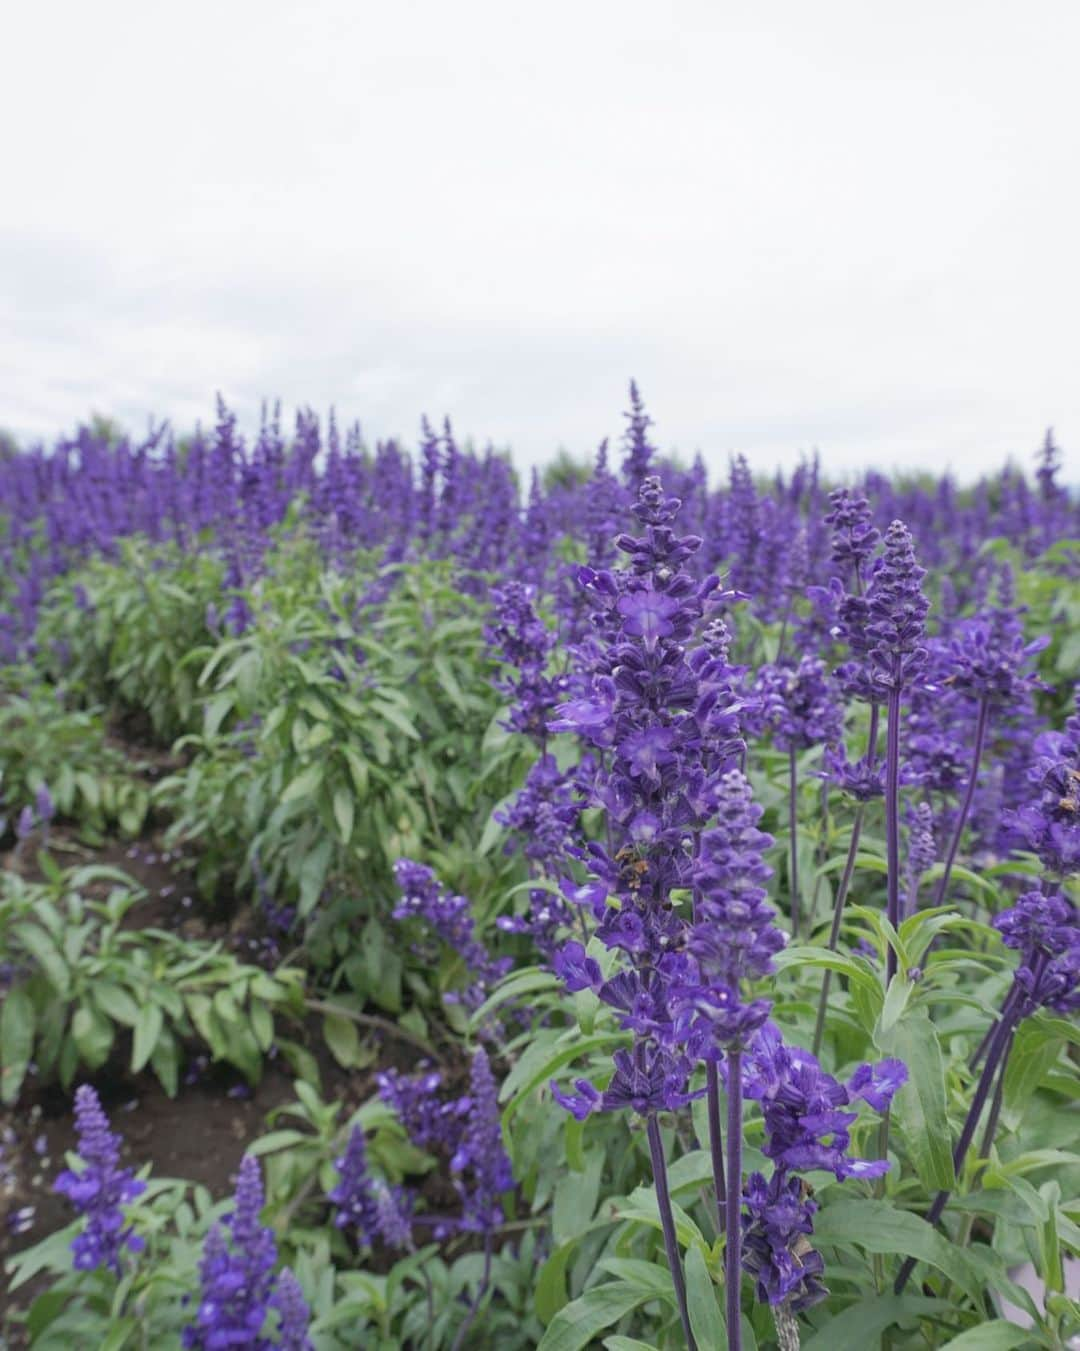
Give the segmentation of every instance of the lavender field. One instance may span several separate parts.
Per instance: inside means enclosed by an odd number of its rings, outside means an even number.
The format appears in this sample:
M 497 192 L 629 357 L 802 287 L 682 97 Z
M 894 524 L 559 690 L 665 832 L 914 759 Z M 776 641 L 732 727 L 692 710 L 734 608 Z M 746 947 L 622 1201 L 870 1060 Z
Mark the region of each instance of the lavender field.
M 206 429 L 131 439 L 100 421 L 46 447 L 0 443 L 0 1346 L 111 1351 L 247 1348 L 389 1351 L 669 1351 L 1062 1350 L 1080 1339 L 1080 707 L 1080 502 L 1052 436 L 997 474 L 963 486 L 946 477 L 835 474 L 815 457 L 784 475 L 734 456 L 720 474 L 670 456 L 633 385 L 628 413 L 588 463 L 564 456 L 531 475 L 425 421 L 416 445 L 364 442 L 359 427 L 269 410 L 247 436 L 223 402 Z

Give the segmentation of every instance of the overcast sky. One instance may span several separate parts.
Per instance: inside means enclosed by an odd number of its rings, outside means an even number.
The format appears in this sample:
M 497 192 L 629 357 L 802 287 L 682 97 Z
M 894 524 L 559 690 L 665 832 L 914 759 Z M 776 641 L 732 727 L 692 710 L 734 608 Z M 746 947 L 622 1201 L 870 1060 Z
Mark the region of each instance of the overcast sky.
M 24 436 L 51 436 L 96 409 L 140 430 L 152 412 L 182 427 L 211 418 L 217 389 L 248 419 L 265 395 L 361 419 L 367 439 L 415 436 L 421 414 L 451 417 L 459 434 L 541 461 L 561 446 L 583 453 L 620 428 L 628 378 L 639 381 L 663 446 L 720 463 L 739 448 L 762 470 L 818 445 L 829 468 L 950 465 L 962 478 L 1031 452 L 1054 423 L 1072 479 L 1080 476 L 1079 269 L 1080 209 L 1080 6 L 1073 0 L 874 3 L 615 0 L 422 0 L 186 0 L 64 0 L 9 7 L 0 23 L 0 424 Z

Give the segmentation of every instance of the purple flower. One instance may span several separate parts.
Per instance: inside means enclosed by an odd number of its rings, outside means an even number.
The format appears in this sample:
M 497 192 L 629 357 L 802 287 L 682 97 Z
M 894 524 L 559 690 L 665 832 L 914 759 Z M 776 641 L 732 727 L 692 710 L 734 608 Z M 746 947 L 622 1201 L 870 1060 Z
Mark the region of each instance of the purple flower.
M 1042 1007 L 1063 1014 L 1070 1014 L 1080 1007 L 1080 911 L 1062 896 L 1032 891 L 1021 896 L 1014 907 L 998 915 L 993 922 L 1006 945 L 1021 952 L 1023 962 L 1014 975 L 1015 999 L 1012 1017 L 1028 1017 Z
M 830 558 L 851 573 L 858 591 L 861 584 L 863 573 L 875 550 L 880 534 L 873 526 L 870 505 L 865 497 L 858 497 L 845 487 L 830 492 L 831 509 L 824 517 L 825 522 L 833 527 Z
M 674 619 L 680 614 L 680 604 L 677 598 L 657 592 L 646 590 L 623 595 L 618 602 L 617 609 L 623 620 L 623 631 L 629 635 L 642 637 L 645 652 L 650 653 L 654 652 L 659 639 L 671 635 L 675 629 Z
M 643 1117 L 661 1111 L 674 1111 L 704 1094 L 687 1092 L 685 1087 L 690 1067 L 686 1057 L 677 1056 L 649 1041 L 639 1039 L 632 1049 L 621 1048 L 613 1055 L 614 1073 L 607 1088 L 601 1092 L 585 1079 L 575 1080 L 576 1094 L 565 1094 L 553 1080 L 550 1087 L 557 1102 L 581 1121 L 592 1112 L 631 1110 Z
M 907 1067 L 898 1059 L 887 1059 L 874 1066 L 867 1064 L 860 1065 L 846 1085 L 849 1098 L 853 1101 L 861 1098 L 877 1111 L 882 1112 L 889 1107 L 895 1094 L 908 1081 Z
M 759 979 L 773 970 L 773 956 L 786 944 L 783 932 L 774 924 L 775 910 L 767 903 L 765 885 L 773 870 L 763 860 L 763 851 L 772 845 L 772 837 L 756 828 L 763 809 L 753 801 L 750 784 L 738 770 L 731 770 L 720 781 L 715 790 L 717 825 L 703 834 L 693 877 L 697 897 L 695 921 L 689 933 L 688 949 L 697 962 L 700 989 L 684 992 L 711 1028 L 711 1036 L 719 1045 L 740 1046 L 760 1026 L 769 1010 L 760 1000 L 742 1006 L 741 983 Z
M 259 1164 L 253 1155 L 245 1155 L 238 1172 L 233 1212 L 225 1218 L 232 1240 L 227 1241 L 221 1227 L 215 1224 L 206 1235 L 200 1267 L 201 1298 L 194 1322 L 183 1330 L 182 1341 L 187 1351 L 215 1351 L 229 1347 L 249 1347 L 256 1351 L 268 1351 L 276 1344 L 262 1335 L 273 1292 L 273 1268 L 277 1257 L 273 1231 L 259 1221 L 264 1199 Z
M 278 1276 L 270 1305 L 278 1314 L 280 1321 L 278 1345 L 281 1351 L 313 1351 L 313 1345 L 308 1335 L 310 1311 L 298 1280 L 289 1268 L 284 1268 Z
M 503 1216 L 498 1197 L 513 1188 L 514 1182 L 510 1161 L 503 1144 L 495 1083 L 486 1052 L 481 1048 L 475 1052 L 471 1063 L 468 1111 L 459 1145 L 451 1161 L 451 1169 L 459 1178 L 458 1189 L 463 1201 L 462 1228 L 478 1232 L 490 1230 L 502 1222 Z
M 395 877 L 404 894 L 391 914 L 395 920 L 418 919 L 426 923 L 439 938 L 459 954 L 469 973 L 470 983 L 463 992 L 446 998 L 459 999 L 467 1008 L 475 1009 L 483 1002 L 489 986 L 503 976 L 512 964 L 510 959 L 495 959 L 475 937 L 472 910 L 467 898 L 452 894 L 438 882 L 433 871 L 427 866 L 402 858 L 395 865 Z
M 900 1061 L 889 1060 L 867 1074 L 868 1067 L 860 1067 L 850 1082 L 857 1086 L 854 1093 L 823 1071 L 809 1051 L 785 1045 L 773 1023 L 765 1025 L 748 1053 L 747 1097 L 759 1099 L 767 1130 L 764 1152 L 780 1169 L 803 1172 L 818 1168 L 832 1172 L 839 1181 L 849 1177 L 873 1178 L 889 1170 L 887 1161 L 850 1159 L 846 1153 L 851 1140 L 848 1129 L 857 1114 L 844 1110 L 861 1095 L 877 1109 L 877 1102 L 887 1105 L 908 1074 Z
M 761 1173 L 754 1172 L 748 1177 L 743 1194 L 745 1210 L 742 1216 L 743 1269 L 755 1279 L 758 1300 L 773 1306 L 787 1304 L 793 1312 L 800 1312 L 819 1302 L 828 1293 L 821 1279 L 824 1271 L 823 1259 L 808 1241 L 813 1229 L 813 1216 L 817 1209 L 801 1179 L 777 1171 L 768 1182 Z
M 554 969 L 570 994 L 588 988 L 597 990 L 602 982 L 601 968 L 595 959 L 587 956 L 584 947 L 575 940 L 566 944 L 554 957 Z
M 46 824 L 52 820 L 55 814 L 55 808 L 53 800 L 47 786 L 43 783 L 37 790 L 35 797 L 35 811 L 39 824 Z
M 464 1116 L 468 1109 L 468 1099 L 455 1099 L 445 1103 L 437 1094 L 442 1084 L 441 1074 L 434 1071 L 425 1071 L 412 1077 L 391 1069 L 375 1076 L 381 1099 L 395 1111 L 412 1143 L 422 1149 L 441 1147 L 452 1153 L 457 1149 L 461 1136 Z
M 911 682 L 921 671 L 926 661 L 926 649 L 922 646 L 929 603 L 922 589 L 925 570 L 917 564 L 910 530 L 900 521 L 893 521 L 885 533 L 882 554 L 873 564 L 866 594 L 866 634 L 874 667 L 873 679 L 883 689 Z
M 132 1170 L 119 1168 L 121 1138 L 109 1130 L 109 1123 L 94 1088 L 82 1084 L 75 1093 L 75 1114 L 78 1137 L 78 1157 L 85 1166 L 81 1171 L 66 1170 L 55 1180 L 54 1189 L 64 1195 L 86 1219 L 84 1230 L 71 1243 L 75 1267 L 82 1271 L 105 1265 L 119 1276 L 121 1268 L 120 1260 L 124 1247 L 133 1252 L 143 1251 L 144 1241 L 125 1225 L 121 1206 L 130 1203 L 145 1191 L 145 1183 L 135 1179 Z
M 758 731 L 770 731 L 775 745 L 782 750 L 800 750 L 823 743 L 839 741 L 842 731 L 842 711 L 822 660 L 804 655 L 796 666 L 768 665 L 760 667 L 751 691 L 757 709 L 751 720 Z
M 1039 890 L 1032 890 L 1021 896 L 1013 907 L 994 917 L 993 925 L 999 932 L 1005 945 L 1022 952 L 1029 960 L 1039 954 L 1051 957 L 1060 955 L 1080 942 L 1080 922 L 1076 908 L 1061 895 L 1048 895 Z
M 334 1223 L 339 1229 L 355 1229 L 360 1243 L 371 1246 L 380 1234 L 379 1212 L 373 1183 L 368 1170 L 365 1135 L 362 1128 L 357 1125 L 352 1128 L 344 1153 L 334 1161 L 339 1180 L 327 1195 L 334 1206 Z

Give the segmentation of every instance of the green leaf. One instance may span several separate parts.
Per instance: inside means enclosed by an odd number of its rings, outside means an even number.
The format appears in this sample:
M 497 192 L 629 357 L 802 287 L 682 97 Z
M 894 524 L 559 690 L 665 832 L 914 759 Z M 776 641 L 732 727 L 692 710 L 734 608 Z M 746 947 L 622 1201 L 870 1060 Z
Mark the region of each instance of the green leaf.
M 1057 1220 L 1057 1208 L 1061 1198 L 1060 1185 L 1055 1181 L 1043 1184 L 1038 1193 L 1047 1206 L 1047 1218 L 1039 1227 L 1039 1271 L 1048 1291 L 1061 1293 L 1065 1290 L 1063 1262 Z
M 604 1339 L 603 1345 L 606 1351 L 655 1351 L 653 1344 L 618 1334 L 616 1334 Z
M 176 1038 L 166 1030 L 156 1043 L 151 1059 L 151 1065 L 164 1090 L 170 1098 L 176 1096 L 179 1084 L 179 1048 Z
M 876 1039 L 880 1046 L 880 1038 L 886 1038 L 902 1017 L 909 1001 L 914 987 L 904 972 L 897 972 L 890 981 L 880 1016 Z
M 620 1221 L 631 1221 L 648 1224 L 658 1231 L 663 1231 L 654 1188 L 637 1187 L 632 1194 L 627 1205 L 612 1205 L 613 1219 Z M 673 1202 L 672 1207 L 678 1241 L 684 1247 L 698 1246 L 705 1250 L 708 1246 L 700 1229 L 692 1218 L 677 1204 Z
M 556 1244 L 564 1244 L 583 1232 L 592 1218 L 597 1204 L 605 1157 L 604 1148 L 597 1146 L 588 1152 L 584 1173 L 569 1172 L 562 1176 L 555 1188 L 552 1213 L 552 1236 Z
M 577 1248 L 579 1240 L 576 1236 L 556 1249 L 541 1267 L 536 1281 L 534 1295 L 534 1309 L 541 1322 L 546 1326 L 568 1302 L 565 1277 L 566 1269 Z
M 288 783 L 280 797 L 279 804 L 284 805 L 302 798 L 313 796 L 321 784 L 325 775 L 324 763 L 318 762 L 304 769 Z
M 5 995 L 0 1013 L 0 1078 L 2 1082 L 0 1097 L 5 1105 L 15 1104 L 32 1055 L 36 1020 L 34 1006 L 26 990 L 20 986 L 15 986 Z
M 441 654 L 435 654 L 432 664 L 441 686 L 457 709 L 463 713 L 467 711 L 467 704 L 459 684 L 446 657 Z
M 605 1256 L 596 1263 L 598 1269 L 612 1274 L 619 1280 L 636 1285 L 642 1290 L 675 1303 L 674 1283 L 667 1267 L 656 1262 L 633 1258 Z
M 952 1190 L 956 1183 L 948 1118 L 944 1063 L 937 1032 L 926 1013 L 920 1010 L 902 1020 L 878 1045 L 884 1053 L 898 1057 L 908 1068 L 909 1080 L 896 1096 L 892 1109 L 907 1146 L 913 1165 L 927 1191 Z
M 1033 1339 L 1031 1331 L 1009 1322 L 996 1320 L 969 1329 L 941 1346 L 940 1351 L 1012 1351 L 1016 1348 L 1030 1345 Z
M 653 1290 L 642 1291 L 636 1284 L 615 1281 L 594 1287 L 558 1312 L 548 1327 L 538 1346 L 538 1351 L 583 1351 L 596 1334 L 615 1323 L 635 1308 L 657 1297 Z
M 789 948 L 775 955 L 774 962 L 778 969 L 805 966 L 832 970 L 846 976 L 853 985 L 858 987 L 873 1004 L 876 1010 L 880 1011 L 883 1000 L 882 988 L 878 977 L 865 961 L 821 948 L 805 946 Z
M 362 802 L 368 797 L 369 777 L 367 764 L 354 748 L 348 745 L 342 745 L 340 749 L 345 758 L 356 793 L 358 799 Z
M 377 699 L 372 702 L 371 708 L 410 739 L 418 741 L 422 738 L 413 724 L 398 707 L 383 700 Z
M 82 1060 L 90 1069 L 100 1068 L 107 1058 L 114 1038 L 113 1025 L 89 1003 L 83 1003 L 76 1009 L 71 1026 L 72 1038 Z
M 283 1129 L 271 1132 L 263 1136 L 247 1147 L 247 1152 L 257 1156 L 261 1156 L 304 1143 L 311 1143 L 313 1137 L 303 1132 L 293 1129 Z
M 333 811 L 343 843 L 347 845 L 351 839 L 354 821 L 354 800 L 350 791 L 342 786 L 335 790 L 333 797 Z
M 342 1068 L 349 1069 L 358 1065 L 363 1059 L 357 1025 L 351 1019 L 337 1014 L 327 1014 L 323 1020 L 323 1032 L 327 1045 Z
M 506 829 L 492 814 L 485 824 L 476 852 L 480 857 L 484 857 L 494 848 L 495 844 L 505 836 Z
M 866 1199 L 845 1201 L 823 1209 L 815 1219 L 815 1246 L 829 1244 L 856 1245 L 871 1253 L 910 1256 L 934 1266 L 965 1291 L 978 1306 L 982 1298 L 982 1284 L 977 1271 L 962 1252 L 923 1219 L 909 1212 L 898 1210 L 887 1201 Z
M 727 1345 L 726 1325 L 719 1308 L 716 1287 L 709 1273 L 704 1254 L 696 1245 L 687 1252 L 685 1263 L 687 1298 L 691 1327 L 699 1348 L 714 1348 L 719 1351 Z
M 494 991 L 475 1011 L 470 1018 L 470 1027 L 475 1028 L 483 1024 L 494 1009 L 509 1001 L 527 994 L 533 994 L 540 991 L 558 988 L 560 984 L 558 978 L 548 971 L 544 971 L 534 968 L 528 968 L 514 973 L 499 984 Z
M 131 1069 L 133 1073 L 139 1072 L 151 1058 L 164 1024 L 164 1017 L 161 1007 L 155 1003 L 147 1003 L 140 1009 L 134 1031 Z
M 891 1327 L 923 1317 L 949 1314 L 955 1310 L 951 1302 L 911 1295 L 897 1296 L 889 1294 L 868 1296 L 832 1319 L 819 1331 L 803 1344 L 802 1351 L 863 1351 L 875 1344 L 879 1335 Z
M 1042 1080 L 1057 1060 L 1061 1052 L 1062 1042 L 1053 1029 L 1048 1028 L 1034 1020 L 1026 1020 L 1017 1030 L 1004 1077 L 1004 1102 L 1007 1112 L 1019 1117 L 1030 1103 Z
M 248 1006 L 249 1017 L 253 1033 L 260 1049 L 264 1054 L 268 1052 L 273 1044 L 274 1032 L 274 1020 L 270 1008 L 265 1004 L 253 999 Z
M 26 951 L 35 959 L 58 996 L 64 999 L 70 992 L 70 974 L 62 955 L 46 932 L 35 923 L 27 921 L 14 926 L 13 935 Z
M 224 720 L 233 707 L 234 701 L 234 696 L 231 690 L 227 690 L 213 696 L 205 705 L 203 712 L 203 736 L 208 739 L 215 737 L 219 731 Z
M 108 1329 L 108 1334 L 100 1344 L 100 1351 L 122 1351 L 132 1334 L 138 1331 L 139 1325 L 133 1316 L 116 1321 L 112 1321 Z
M 520 1107 L 535 1089 L 546 1082 L 560 1068 L 573 1060 L 586 1055 L 593 1050 L 604 1049 L 626 1042 L 626 1033 L 610 1033 L 572 1040 L 569 1044 L 561 1043 L 553 1050 L 548 1042 L 536 1043 L 530 1047 L 503 1084 L 502 1095 L 508 1095 L 512 1088 L 516 1090 L 504 1110 L 502 1119 L 504 1132 Z
M 317 903 L 325 882 L 331 859 L 333 844 L 332 839 L 326 838 L 309 853 L 305 856 L 299 870 L 299 885 L 300 889 L 299 908 L 301 916 L 307 916 Z

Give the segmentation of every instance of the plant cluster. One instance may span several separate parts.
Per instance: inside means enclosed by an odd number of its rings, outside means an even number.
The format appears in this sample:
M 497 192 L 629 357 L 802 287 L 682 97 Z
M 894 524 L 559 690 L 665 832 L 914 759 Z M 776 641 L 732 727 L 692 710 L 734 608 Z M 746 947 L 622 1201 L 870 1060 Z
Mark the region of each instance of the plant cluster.
M 43 1351 L 93 1341 L 125 1347 L 564 1351 L 707 1348 L 1064 1348 L 1079 1331 L 1080 1167 L 1075 1116 L 1080 976 L 1079 509 L 1048 438 L 1031 481 L 1011 468 L 970 488 L 867 474 L 846 486 L 826 483 L 817 460 L 763 481 L 737 456 L 722 483 L 662 456 L 635 386 L 620 454 L 520 485 L 509 461 L 425 422 L 416 454 L 302 414 L 290 438 L 274 412 L 249 444 L 223 404 L 212 429 L 179 443 L 162 427 L 140 445 L 91 431 L 4 460 L 0 497 L 0 836 L 11 855 L 0 885 L 0 1064 L 4 1104 L 21 1107 L 52 1083 L 73 1094 L 78 1141 L 55 1185 L 75 1217 L 9 1262 L 10 1324 Z M 270 1063 L 292 1070 L 291 1097 L 244 1146 L 229 1197 L 127 1162 L 93 1084 L 157 1082 L 171 1096 L 207 1061 L 229 1065 L 254 1085 Z M 64 867 L 64 849 L 142 834 L 151 816 L 194 863 L 192 919 L 224 930 L 151 923 L 146 892 L 105 865 Z M 323 1095 L 320 1042 L 349 1077 L 349 1092 Z M 150 788 L 138 756 L 169 751 L 170 773 Z M 245 952 L 225 942 L 227 925 L 266 936 Z

